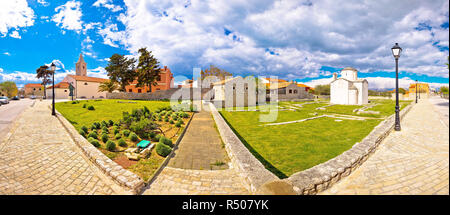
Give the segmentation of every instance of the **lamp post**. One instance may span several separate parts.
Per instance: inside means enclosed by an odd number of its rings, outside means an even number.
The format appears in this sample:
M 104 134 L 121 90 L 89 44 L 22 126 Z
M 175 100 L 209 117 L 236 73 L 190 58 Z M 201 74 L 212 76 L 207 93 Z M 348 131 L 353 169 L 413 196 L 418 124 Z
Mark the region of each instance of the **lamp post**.
M 53 84 L 52 89 L 52 115 L 55 116 L 56 116 L 55 107 L 55 86 L 54 79 L 56 67 L 54 63 L 51 64 L 52 78 L 52 86 Z
M 421 85 L 417 86 L 420 88 L 416 90 L 419 90 L 418 95 L 419 93 L 419 100 L 421 96 L 420 93 L 421 95 L 421 90 L 419 89 L 421 89 Z
M 395 124 L 394 128 L 396 131 L 400 131 L 401 129 L 400 123 L 399 108 L 399 99 L 398 76 L 398 60 L 402 51 L 402 48 L 397 44 L 399 43 L 395 43 L 395 45 L 391 48 L 393 56 L 394 56 L 396 64 L 396 97 L 395 116 Z
M 417 100 L 418 97 L 417 96 L 417 89 L 418 91 L 417 87 L 417 83 L 418 81 L 416 79 L 416 85 L 415 89 L 416 95 L 416 99 L 415 103 L 419 102 Z

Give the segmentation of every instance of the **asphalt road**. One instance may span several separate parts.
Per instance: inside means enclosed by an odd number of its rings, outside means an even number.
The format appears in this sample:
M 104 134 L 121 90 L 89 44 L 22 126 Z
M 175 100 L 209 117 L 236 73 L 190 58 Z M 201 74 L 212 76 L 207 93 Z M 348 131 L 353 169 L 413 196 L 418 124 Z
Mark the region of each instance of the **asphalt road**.
M 2 142 L 10 129 L 11 125 L 18 116 L 26 109 L 32 105 L 35 100 L 26 99 L 23 99 L 19 100 L 11 100 L 9 104 L 4 105 L 0 106 L 0 142 Z

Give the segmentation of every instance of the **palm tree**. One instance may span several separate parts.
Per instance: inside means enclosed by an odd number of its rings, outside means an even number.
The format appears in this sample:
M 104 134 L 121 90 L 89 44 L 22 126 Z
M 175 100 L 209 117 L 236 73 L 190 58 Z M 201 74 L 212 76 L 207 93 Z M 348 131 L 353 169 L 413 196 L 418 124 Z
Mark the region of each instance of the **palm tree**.
M 36 68 L 36 74 L 37 72 L 36 78 L 41 79 L 42 77 L 42 84 L 44 87 L 44 98 L 46 98 L 46 86 L 48 83 L 49 85 L 51 81 L 50 78 L 53 73 L 50 69 L 49 71 L 49 67 L 45 65 L 42 65 L 44 66 L 40 66 L 37 70 Z
M 115 90 L 118 89 L 118 85 L 114 82 L 110 80 L 104 82 L 99 85 L 99 92 L 106 92 L 104 91 L 111 93 Z

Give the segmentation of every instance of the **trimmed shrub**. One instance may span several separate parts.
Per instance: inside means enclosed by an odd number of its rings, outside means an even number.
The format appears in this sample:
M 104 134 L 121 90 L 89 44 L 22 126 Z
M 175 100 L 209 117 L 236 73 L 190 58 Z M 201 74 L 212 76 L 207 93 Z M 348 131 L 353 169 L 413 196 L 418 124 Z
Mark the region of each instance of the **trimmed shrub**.
M 182 123 L 179 121 L 174 125 L 177 127 L 181 127 Z
M 163 136 L 159 139 L 159 142 L 164 144 L 170 147 L 174 147 L 173 146 L 172 140 Z
M 90 134 L 89 132 L 88 138 L 91 137 L 95 139 L 98 139 L 98 136 L 96 132 L 91 132 Z
M 130 136 L 130 140 L 134 142 L 138 141 L 139 138 L 138 137 L 133 131 L 131 134 L 130 132 L 129 138 Z
M 89 107 L 88 105 L 88 110 L 95 110 L 94 106 L 90 105 Z
M 112 151 L 115 150 L 116 146 L 116 145 L 113 141 L 109 140 L 108 140 L 106 144 L 106 148 L 108 151 Z
M 89 139 L 88 137 L 88 142 L 89 142 L 93 145 L 98 148 L 99 146 L 100 148 L 100 143 L 98 142 L 99 141 L 91 137 Z
M 85 104 L 84 103 L 82 107 L 85 108 L 88 106 Z
M 79 134 L 83 136 L 84 137 L 86 137 L 86 132 L 82 129 L 80 129 Z
M 156 135 L 154 132 L 150 132 L 148 136 L 153 139 Z
M 113 128 L 113 133 L 116 135 L 120 133 L 118 128 L 116 127 Z
M 122 147 L 127 147 L 128 146 L 125 140 L 121 138 L 121 139 L 118 140 L 118 145 Z
M 92 130 L 93 130 L 97 129 L 95 124 L 92 124 L 90 128 Z
M 100 129 L 101 128 L 101 124 L 98 122 L 94 122 L 94 123 L 96 127 L 96 129 Z
M 86 126 L 82 126 L 81 128 L 86 134 L 88 132 L 88 128 Z
M 130 131 L 131 130 L 126 130 L 128 129 L 122 131 L 122 132 L 125 137 L 129 137 Z
M 109 132 L 109 131 L 106 127 L 102 127 L 102 133 L 108 134 Z
M 102 127 L 108 127 L 109 124 L 105 121 L 103 120 L 101 123 Z
M 102 140 L 105 144 L 108 140 L 108 135 L 104 133 L 103 133 L 101 137 Z
M 119 133 L 118 133 L 115 135 L 115 139 L 119 139 L 123 136 Z
M 109 121 L 108 120 L 109 126 L 113 126 L 114 125 L 114 121 L 110 120 Z
M 157 154 L 163 157 L 165 157 L 170 154 L 170 153 L 172 150 L 170 147 L 160 142 L 156 145 L 156 150 Z
M 169 122 L 169 118 L 165 118 L 164 122 L 165 120 L 165 122 Z
M 154 137 L 154 141 L 159 141 L 161 137 L 162 136 L 158 134 Z
M 169 123 L 171 124 L 174 124 L 174 121 L 172 120 L 171 119 Z

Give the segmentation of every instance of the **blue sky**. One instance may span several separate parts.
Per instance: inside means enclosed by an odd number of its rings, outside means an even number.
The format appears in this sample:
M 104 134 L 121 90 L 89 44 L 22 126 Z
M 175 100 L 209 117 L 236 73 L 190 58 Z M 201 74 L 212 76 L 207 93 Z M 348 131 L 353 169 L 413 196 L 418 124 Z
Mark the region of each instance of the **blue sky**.
M 328 83 L 332 73 L 349 66 L 360 70 L 359 76 L 368 79 L 370 88 L 392 88 L 395 64 L 390 49 L 396 41 L 404 49 L 400 61 L 400 83 L 403 88 L 416 80 L 432 83 L 432 86 L 448 85 L 449 75 L 446 65 L 449 48 L 449 20 L 448 1 L 416 1 L 412 0 L 396 1 L 337 1 L 325 0 L 283 1 L 261 0 L 238 1 L 228 0 L 169 0 L 165 1 L 147 0 L 88 0 L 84 1 L 70 0 L 0 0 L 0 81 L 13 80 L 19 85 L 40 82 L 34 78 L 36 67 L 54 62 L 59 66 L 57 81 L 62 80 L 65 75 L 73 73 L 79 54 L 83 53 L 88 66 L 88 76 L 107 77 L 104 69 L 110 56 L 115 53 L 136 57 L 137 49 L 147 47 L 159 60 L 162 66 L 167 65 L 176 76 L 192 77 L 193 67 L 207 68 L 211 64 L 221 67 L 236 75 L 273 75 L 290 80 L 295 80 L 312 85 Z

